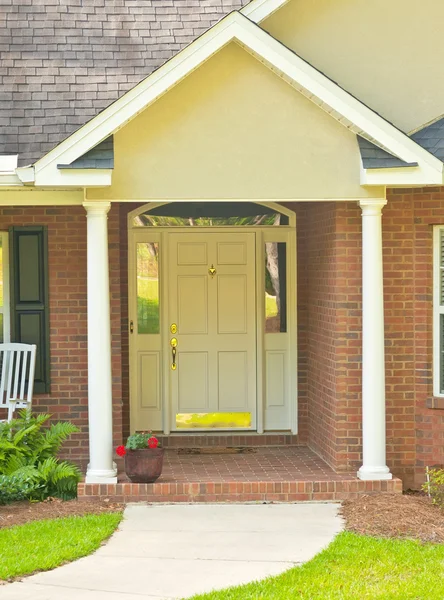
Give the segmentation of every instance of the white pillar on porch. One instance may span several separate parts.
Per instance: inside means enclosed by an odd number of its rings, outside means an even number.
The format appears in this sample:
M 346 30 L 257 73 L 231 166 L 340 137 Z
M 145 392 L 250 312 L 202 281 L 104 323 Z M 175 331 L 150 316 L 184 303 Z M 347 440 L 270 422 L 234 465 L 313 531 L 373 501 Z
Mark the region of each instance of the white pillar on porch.
M 88 327 L 88 404 L 90 460 L 87 470 L 86 483 L 115 483 L 117 472 L 113 461 L 112 420 L 112 393 L 110 303 L 107 215 L 111 205 L 107 202 L 84 202 L 83 205 L 87 213 L 87 301 Z
M 362 271 L 363 275 L 362 286 L 362 320 L 363 324 L 362 339 L 363 352 L 362 359 L 362 399 L 363 463 L 358 472 L 358 477 L 363 480 L 384 480 L 393 478 L 386 464 L 386 425 L 384 325 L 383 276 L 382 241 L 382 209 L 388 202 L 384 199 L 369 199 L 359 201 L 362 212 Z

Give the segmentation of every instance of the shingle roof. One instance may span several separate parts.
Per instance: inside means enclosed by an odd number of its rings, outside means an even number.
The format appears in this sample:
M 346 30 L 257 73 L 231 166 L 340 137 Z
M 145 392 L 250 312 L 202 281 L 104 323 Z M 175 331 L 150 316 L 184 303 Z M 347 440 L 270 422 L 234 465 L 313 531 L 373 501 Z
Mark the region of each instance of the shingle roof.
M 114 169 L 114 143 L 113 136 L 111 136 L 106 139 L 71 163 L 69 164 L 61 164 L 57 165 L 59 169 Z
M 364 169 L 388 168 L 405 167 L 410 167 L 417 166 L 417 163 L 408 163 L 387 152 L 361 136 L 357 136 L 359 146 Z
M 411 135 L 412 139 L 436 157 L 442 161 L 444 161 L 444 118 L 442 118 Z
M 181 49 L 228 13 L 245 5 L 247 0 L 1 0 L 0 6 L 0 154 L 19 154 L 19 166 L 31 164 L 143 79 Z

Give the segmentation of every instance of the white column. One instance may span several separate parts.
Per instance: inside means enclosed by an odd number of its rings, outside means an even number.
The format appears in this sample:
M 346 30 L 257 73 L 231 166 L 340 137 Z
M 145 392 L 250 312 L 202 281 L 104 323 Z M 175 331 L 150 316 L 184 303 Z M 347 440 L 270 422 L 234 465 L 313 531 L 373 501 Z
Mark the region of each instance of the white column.
M 362 337 L 363 353 L 362 357 L 363 463 L 358 472 L 358 477 L 363 480 L 383 480 L 393 478 L 386 464 L 386 418 L 385 393 L 384 311 L 383 288 L 382 231 L 382 209 L 388 202 L 384 199 L 369 199 L 359 201 L 362 212 L 362 268 L 363 272 L 362 289 L 362 314 L 363 328 Z
M 110 209 L 110 202 L 84 202 L 83 205 L 87 213 L 87 302 L 88 324 L 88 404 L 90 460 L 87 470 L 86 483 L 113 483 L 117 481 L 117 473 L 113 458 L 112 427 L 112 383 L 111 360 L 110 305 L 107 213 Z

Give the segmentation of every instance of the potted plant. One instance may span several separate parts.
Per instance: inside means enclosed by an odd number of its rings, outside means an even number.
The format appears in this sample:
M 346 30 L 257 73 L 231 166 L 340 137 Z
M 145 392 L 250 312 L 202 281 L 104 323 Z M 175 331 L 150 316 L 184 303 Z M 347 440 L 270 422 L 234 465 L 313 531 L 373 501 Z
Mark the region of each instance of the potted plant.
M 125 445 L 118 446 L 116 452 L 119 456 L 124 457 L 125 470 L 126 474 L 131 481 L 135 483 L 151 483 L 157 480 L 161 474 L 163 465 L 164 450 L 160 445 L 158 439 L 149 432 L 140 432 L 129 436 Z

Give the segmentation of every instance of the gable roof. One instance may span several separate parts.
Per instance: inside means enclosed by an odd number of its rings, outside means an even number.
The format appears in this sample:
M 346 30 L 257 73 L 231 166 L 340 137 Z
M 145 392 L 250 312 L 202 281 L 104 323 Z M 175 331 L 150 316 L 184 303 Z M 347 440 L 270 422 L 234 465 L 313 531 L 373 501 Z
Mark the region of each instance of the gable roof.
M 71 164 L 115 132 L 227 44 L 234 41 L 279 75 L 288 83 L 351 131 L 367 139 L 407 163 L 418 163 L 417 181 L 423 183 L 442 183 L 443 163 L 422 148 L 406 135 L 340 87 L 331 80 L 244 16 L 238 12 L 232 12 L 161 67 L 48 153 L 36 163 L 32 173 L 18 173 L 38 185 L 63 185 L 74 181 L 72 177 L 68 178 L 56 167 L 60 164 Z M 95 185 L 100 185 L 100 173 L 95 173 Z M 79 177 L 77 185 L 85 185 Z
M 1 42 L 0 65 L 0 154 L 18 154 L 19 166 L 32 164 L 97 114 L 123 95 L 143 79 L 232 10 L 240 9 L 248 0 L 123 0 L 117 1 L 91 0 L 87 2 L 76 0 L 40 0 L 36 2 L 14 2 L 0 3 L 0 32 Z

